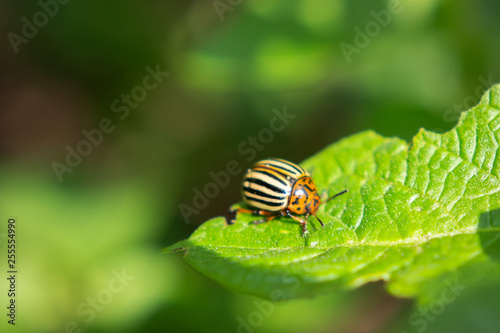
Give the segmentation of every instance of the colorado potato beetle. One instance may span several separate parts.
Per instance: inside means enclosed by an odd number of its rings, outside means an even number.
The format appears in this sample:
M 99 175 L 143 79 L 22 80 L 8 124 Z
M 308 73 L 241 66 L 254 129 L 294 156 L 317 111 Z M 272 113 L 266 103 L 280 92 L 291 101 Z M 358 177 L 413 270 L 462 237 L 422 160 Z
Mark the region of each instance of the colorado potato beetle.
M 313 214 L 324 228 L 323 222 L 316 216 L 316 212 L 320 204 L 322 204 L 347 192 L 347 190 L 342 191 L 322 202 L 315 184 L 309 173 L 304 169 L 296 164 L 282 159 L 272 158 L 259 161 L 249 168 L 244 176 L 242 184 L 242 196 L 244 202 L 255 209 L 235 208 L 232 212 L 250 213 L 264 217 L 251 223 L 257 224 L 267 222 L 279 217 L 286 216 L 290 217 L 299 222 L 302 227 L 303 235 L 307 234 L 307 218 Z M 298 216 L 305 214 L 305 218 Z M 234 223 L 233 219 L 230 224 Z

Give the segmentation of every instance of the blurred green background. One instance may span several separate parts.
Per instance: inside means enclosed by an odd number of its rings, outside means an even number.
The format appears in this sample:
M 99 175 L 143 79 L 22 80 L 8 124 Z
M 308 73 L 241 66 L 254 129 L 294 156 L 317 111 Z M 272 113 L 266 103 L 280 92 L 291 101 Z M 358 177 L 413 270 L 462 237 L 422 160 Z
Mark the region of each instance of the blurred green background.
M 475 105 L 483 91 L 500 79 L 499 3 L 491 1 L 429 1 L 265 0 L 132 1 L 0 0 L 0 135 L 1 257 L 2 277 L 6 272 L 7 218 L 14 217 L 17 222 L 17 319 L 15 329 L 6 323 L 7 279 L 1 278 L 2 327 L 18 332 L 230 332 L 471 332 L 498 332 L 498 288 L 471 290 L 422 325 L 414 322 L 420 314 L 413 303 L 388 297 L 380 282 L 355 291 L 273 305 L 273 310 L 256 316 L 261 300 L 229 291 L 191 269 L 179 256 L 162 254 L 160 249 L 188 236 L 199 224 L 216 215 L 227 215 L 228 206 L 238 201 L 241 174 L 233 177 L 208 203 L 185 218 L 180 207 L 194 207 L 195 188 L 201 190 L 233 159 L 244 168 L 260 158 L 273 156 L 299 162 L 340 138 L 367 129 L 410 140 L 420 127 L 440 132 L 453 128 L 461 111 Z M 265 134 L 277 112 L 285 110 L 295 117 L 270 137 Z M 145 89 L 145 77 L 157 69 L 163 73 L 153 89 Z M 75 167 L 67 166 L 68 151 L 80 149 L 87 156 L 69 157 Z M 103 119 L 108 119 L 112 130 L 95 134 Z M 85 131 L 94 133 L 95 144 L 85 146 Z

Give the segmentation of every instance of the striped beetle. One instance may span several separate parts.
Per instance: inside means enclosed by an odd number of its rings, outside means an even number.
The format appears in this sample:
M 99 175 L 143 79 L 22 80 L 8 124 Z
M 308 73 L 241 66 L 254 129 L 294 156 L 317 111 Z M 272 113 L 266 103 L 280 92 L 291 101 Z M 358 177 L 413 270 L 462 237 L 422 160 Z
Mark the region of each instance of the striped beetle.
M 307 232 L 307 218 L 313 214 L 324 228 L 323 222 L 316 216 L 316 212 L 320 204 L 324 203 L 347 192 L 347 190 L 342 191 L 322 202 L 321 202 L 316 185 L 310 175 L 306 170 L 299 166 L 286 160 L 274 158 L 270 158 L 256 162 L 251 168 L 249 168 L 244 176 L 242 186 L 242 196 L 245 203 L 255 208 L 254 210 L 239 207 L 231 211 L 234 213 L 238 212 L 255 214 L 264 217 L 251 223 L 258 224 L 267 222 L 279 217 L 286 216 L 290 217 L 297 221 L 301 224 L 304 236 Z M 296 215 L 305 215 L 305 219 Z M 233 224 L 234 220 L 230 222 Z

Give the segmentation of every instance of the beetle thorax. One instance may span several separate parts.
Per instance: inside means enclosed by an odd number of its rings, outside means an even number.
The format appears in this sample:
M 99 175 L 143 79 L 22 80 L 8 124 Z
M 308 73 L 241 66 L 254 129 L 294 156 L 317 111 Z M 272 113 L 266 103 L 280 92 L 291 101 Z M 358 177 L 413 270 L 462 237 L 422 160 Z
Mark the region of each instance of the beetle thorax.
M 308 213 L 312 214 L 316 212 L 320 203 L 320 198 L 315 184 L 311 177 L 306 176 L 301 178 L 297 180 L 293 186 L 288 207 L 289 210 L 297 214 L 304 214 Z

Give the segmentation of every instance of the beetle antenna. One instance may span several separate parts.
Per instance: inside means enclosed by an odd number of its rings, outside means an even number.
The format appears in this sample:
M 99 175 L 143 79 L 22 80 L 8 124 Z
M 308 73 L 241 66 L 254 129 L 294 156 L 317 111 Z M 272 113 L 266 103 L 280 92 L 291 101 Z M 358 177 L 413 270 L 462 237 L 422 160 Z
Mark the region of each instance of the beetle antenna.
M 329 198 L 325 201 L 322 203 L 325 203 L 335 198 L 348 192 L 348 189 L 346 189 L 342 191 Z

